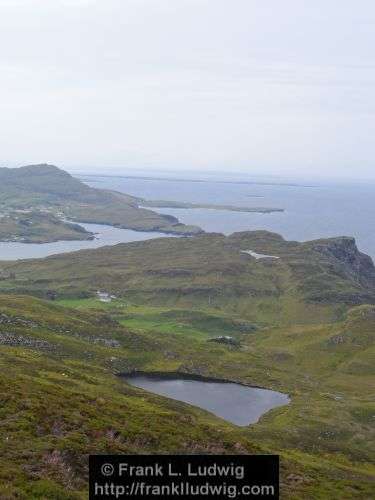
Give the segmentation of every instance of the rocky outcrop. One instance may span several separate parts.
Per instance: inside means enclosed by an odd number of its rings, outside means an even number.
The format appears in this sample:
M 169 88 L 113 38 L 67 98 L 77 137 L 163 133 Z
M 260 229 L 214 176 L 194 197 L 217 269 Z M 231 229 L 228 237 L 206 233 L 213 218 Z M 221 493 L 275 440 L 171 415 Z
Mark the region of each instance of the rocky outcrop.
M 319 240 L 310 243 L 314 251 L 316 251 L 328 257 L 336 267 L 338 271 L 342 271 L 346 276 L 356 281 L 363 286 L 372 288 L 375 287 L 375 267 L 371 258 L 367 255 L 359 251 L 354 238 L 348 237 L 340 237 L 323 240 Z
M 18 317 L 10 316 L 4 313 L 0 313 L 0 325 L 16 325 L 25 326 L 29 328 L 35 328 L 39 326 L 37 323 L 31 320 L 25 319 L 21 317 Z
M 18 347 L 27 347 L 31 348 L 42 349 L 51 348 L 51 345 L 46 341 L 41 340 L 11 333 L 7 332 L 2 332 L 0 335 L 0 345 L 6 345 Z
M 239 346 L 240 344 L 240 342 L 236 339 L 234 337 L 228 336 L 219 336 L 217 337 L 208 339 L 208 342 L 214 342 L 227 345 L 234 346 Z

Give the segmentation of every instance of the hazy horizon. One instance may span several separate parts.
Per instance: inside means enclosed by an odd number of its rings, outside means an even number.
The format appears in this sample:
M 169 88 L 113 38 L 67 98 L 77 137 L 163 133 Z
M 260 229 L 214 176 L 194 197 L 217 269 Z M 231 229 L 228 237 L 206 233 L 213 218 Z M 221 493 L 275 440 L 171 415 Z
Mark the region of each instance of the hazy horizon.
M 375 5 L 370 0 L 303 3 L 297 0 L 276 1 L 239 0 L 235 2 L 200 0 L 179 0 L 178 4 L 163 0 L 106 0 L 58 0 L 46 3 L 39 0 L 5 0 L 0 3 L 1 131 L 2 167 L 48 162 L 72 172 L 107 173 L 170 172 L 181 177 L 185 173 L 204 174 L 270 176 L 313 179 L 375 179 L 374 159 L 375 155 L 375 66 L 373 52 L 375 41 Z
M 236 182 L 257 181 L 288 183 L 307 184 L 311 183 L 311 187 L 315 184 L 324 183 L 336 184 L 343 183 L 375 183 L 375 176 L 356 176 L 355 173 L 347 176 L 318 174 L 313 172 L 307 172 L 285 173 L 253 171 L 249 170 L 245 171 L 205 169 L 206 170 L 173 168 L 168 169 L 164 168 L 146 168 L 130 166 L 117 167 L 101 166 L 87 166 L 83 167 L 71 166 L 64 167 L 59 166 L 71 174 L 79 176 L 98 176 L 147 178 L 145 177 L 175 180 L 182 179 L 186 180 L 223 181 L 227 180 Z
M 73 165 L 69 166 L 43 162 L 33 163 L 0 165 L 0 168 L 20 168 L 29 166 L 50 165 L 66 171 L 74 176 L 81 177 L 89 176 L 96 177 L 114 177 L 133 178 L 156 180 L 181 180 L 192 181 L 233 182 L 237 183 L 246 182 L 273 182 L 283 184 L 294 184 L 306 187 L 313 187 L 326 184 L 365 184 L 375 185 L 375 177 L 363 177 L 352 175 L 353 176 L 327 175 L 320 175 L 313 171 L 298 172 L 291 174 L 279 172 L 264 172 L 248 170 L 246 171 L 203 169 L 162 168 L 162 167 L 147 168 L 139 166 L 122 166 L 114 167 L 106 165 L 98 166 L 93 165 L 77 166 Z

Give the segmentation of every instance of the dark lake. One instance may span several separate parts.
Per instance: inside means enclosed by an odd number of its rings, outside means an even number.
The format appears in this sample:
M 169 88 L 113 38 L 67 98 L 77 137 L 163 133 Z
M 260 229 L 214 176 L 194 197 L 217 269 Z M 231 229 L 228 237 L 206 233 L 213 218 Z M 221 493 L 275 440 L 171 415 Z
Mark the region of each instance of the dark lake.
M 178 378 L 168 378 L 151 375 L 136 375 L 123 378 L 130 384 L 156 394 L 174 399 L 202 408 L 226 420 L 239 426 L 245 426 L 257 422 L 262 415 L 274 408 L 288 404 L 290 400 L 288 395 L 275 391 L 245 386 L 234 383 L 219 382 Z

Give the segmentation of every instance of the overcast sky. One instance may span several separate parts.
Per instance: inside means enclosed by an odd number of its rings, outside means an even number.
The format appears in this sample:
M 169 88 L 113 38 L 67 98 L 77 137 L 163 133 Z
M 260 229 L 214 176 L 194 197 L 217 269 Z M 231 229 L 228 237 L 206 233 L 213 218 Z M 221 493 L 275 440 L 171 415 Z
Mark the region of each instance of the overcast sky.
M 7 165 L 47 162 L 83 170 L 146 168 L 178 170 L 197 169 L 279 174 L 312 174 L 349 177 L 375 177 L 375 0 L 0 0 L 0 164 Z

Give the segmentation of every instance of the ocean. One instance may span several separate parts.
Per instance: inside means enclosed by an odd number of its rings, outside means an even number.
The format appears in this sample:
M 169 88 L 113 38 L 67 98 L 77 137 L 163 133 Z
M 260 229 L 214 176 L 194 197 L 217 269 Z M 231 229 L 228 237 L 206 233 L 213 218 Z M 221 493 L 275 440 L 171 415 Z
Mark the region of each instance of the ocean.
M 278 233 L 287 239 L 301 241 L 338 236 L 354 236 L 360 250 L 375 258 L 375 219 L 374 215 L 375 195 L 375 183 L 329 183 L 268 178 L 259 178 L 228 176 L 224 178 L 209 176 L 201 177 L 196 173 L 185 174 L 184 178 L 160 177 L 156 174 L 147 173 L 142 177 L 136 177 L 132 174 L 119 176 L 97 175 L 75 175 L 92 187 L 115 190 L 151 200 L 165 200 L 251 207 L 268 207 L 281 208 L 285 211 L 266 214 L 207 209 L 176 209 L 166 208 L 153 210 L 163 213 L 174 215 L 183 223 L 197 225 L 209 232 L 219 232 L 227 235 L 237 231 L 266 230 Z M 44 257 L 55 254 L 165 236 L 154 232 L 139 232 L 92 224 L 82 224 L 89 230 L 97 234 L 97 238 L 92 241 L 62 241 L 46 244 L 33 244 L 0 242 L 0 260 L 12 260 Z
M 345 182 L 340 183 L 328 182 L 296 181 L 292 180 L 284 181 L 266 178 L 261 180 L 246 178 L 232 182 L 222 181 L 217 182 L 211 178 L 203 182 L 192 181 L 199 175 L 191 173 L 189 177 L 185 174 L 185 179 L 159 178 L 154 174 L 146 178 L 94 175 L 80 178 L 93 187 L 111 189 L 149 199 L 156 199 L 255 207 L 268 207 L 283 208 L 285 212 L 265 214 L 235 212 L 207 209 L 157 209 L 157 211 L 176 216 L 182 223 L 198 225 L 206 231 L 228 234 L 238 231 L 255 230 L 262 229 L 278 233 L 287 239 L 300 241 L 337 236 L 352 236 L 356 238 L 359 249 L 375 258 L 375 183 Z

